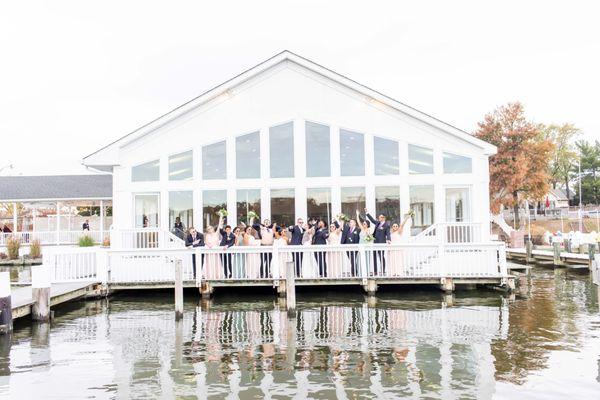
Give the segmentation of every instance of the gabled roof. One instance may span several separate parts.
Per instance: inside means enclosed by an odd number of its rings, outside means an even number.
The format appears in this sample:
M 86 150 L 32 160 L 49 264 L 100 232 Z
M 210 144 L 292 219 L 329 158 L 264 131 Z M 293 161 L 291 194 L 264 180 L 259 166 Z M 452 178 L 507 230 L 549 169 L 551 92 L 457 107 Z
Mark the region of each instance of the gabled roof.
M 83 165 L 100 165 L 86 162 L 91 157 L 113 146 L 121 146 L 142 137 L 168 122 L 211 100 L 233 89 L 237 86 L 270 69 L 281 63 L 286 61 L 295 63 L 340 84 L 350 88 L 367 97 L 431 125 L 483 149 L 486 154 L 496 154 L 496 146 L 477 138 L 467 132 L 455 127 L 436 118 L 378 92 L 292 52 L 286 50 L 255 66 L 166 113 L 102 148 L 83 158 Z
M 68 175 L 46 176 L 12 176 L 0 177 L 0 201 L 48 200 L 69 199 L 108 199 L 112 198 L 112 175 L 99 174 L 97 175 Z

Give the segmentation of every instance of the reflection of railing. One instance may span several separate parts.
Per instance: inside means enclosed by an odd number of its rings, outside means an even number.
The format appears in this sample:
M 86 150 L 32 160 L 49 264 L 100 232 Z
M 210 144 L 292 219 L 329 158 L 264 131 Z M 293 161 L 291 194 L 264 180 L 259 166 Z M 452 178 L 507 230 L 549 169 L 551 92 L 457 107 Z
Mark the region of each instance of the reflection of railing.
M 28 245 L 35 240 L 39 240 L 42 245 L 62 245 L 77 244 L 81 236 L 90 236 L 97 243 L 102 243 L 103 239 L 101 231 L 79 231 L 46 231 L 24 232 L 0 233 L 0 246 L 5 245 L 9 237 L 13 237 L 20 241 L 21 244 Z
M 499 243 L 475 244 L 467 243 L 440 245 L 407 243 L 401 244 L 278 246 L 236 246 L 229 248 L 211 248 L 201 247 L 193 249 L 178 248 L 112 249 L 55 249 L 50 253 L 57 267 L 79 265 L 88 263 L 85 258 L 95 256 L 103 259 L 95 261 L 100 281 L 111 283 L 174 282 L 174 266 L 177 261 L 182 263 L 183 279 L 187 281 L 194 280 L 194 268 L 197 280 L 226 282 L 231 281 L 253 281 L 273 284 L 286 279 L 287 271 L 290 267 L 297 281 L 383 279 L 458 278 L 494 278 L 507 276 L 504 244 Z M 68 276 L 62 275 L 64 280 L 77 279 L 81 276 L 77 268 L 67 267 Z M 82 260 L 82 251 L 86 256 Z
M 413 242 L 426 243 L 479 243 L 483 241 L 483 224 L 479 223 L 461 222 L 448 222 L 446 223 L 437 223 L 429 227 L 411 239 Z

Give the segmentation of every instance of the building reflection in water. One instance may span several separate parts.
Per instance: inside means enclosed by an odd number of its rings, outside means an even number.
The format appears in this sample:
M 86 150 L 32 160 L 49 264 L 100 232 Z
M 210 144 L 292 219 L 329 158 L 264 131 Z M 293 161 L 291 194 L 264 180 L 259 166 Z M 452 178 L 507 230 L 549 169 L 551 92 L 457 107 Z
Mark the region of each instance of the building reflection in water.
M 228 305 L 214 305 L 209 302 L 184 315 L 184 319 L 177 323 L 166 313 L 140 312 L 139 317 L 119 319 L 116 315 L 111 316 L 109 334 L 113 349 L 118 394 L 139 393 L 139 388 L 155 395 L 195 395 L 201 398 L 231 394 L 236 398 L 279 396 L 355 398 L 408 395 L 417 396 L 437 393 L 443 397 L 460 397 L 464 395 L 489 398 L 494 390 L 494 358 L 491 351 L 491 342 L 496 339 L 506 339 L 508 330 L 508 308 L 504 305 L 492 306 L 446 307 L 416 311 L 389 307 L 369 307 L 365 304 L 303 306 L 291 320 L 277 305 L 265 302 L 251 310 Z

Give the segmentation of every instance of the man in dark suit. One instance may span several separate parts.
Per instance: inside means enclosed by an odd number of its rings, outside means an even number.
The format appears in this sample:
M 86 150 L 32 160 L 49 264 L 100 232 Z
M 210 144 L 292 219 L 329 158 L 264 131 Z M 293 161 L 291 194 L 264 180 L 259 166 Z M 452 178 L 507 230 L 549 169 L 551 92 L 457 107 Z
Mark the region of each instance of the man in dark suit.
M 222 228 L 220 232 L 222 238 L 220 244 L 220 246 L 228 248 L 232 247 L 235 243 L 235 236 L 233 233 L 230 225 L 226 225 L 224 229 Z M 232 253 L 225 253 L 221 255 L 221 261 L 223 266 L 224 276 L 226 278 L 232 278 Z
M 327 238 L 329 237 L 329 233 L 327 229 L 323 220 L 319 220 L 316 225 L 315 229 L 315 233 L 313 237 L 312 244 L 315 245 L 327 245 Z M 320 277 L 327 277 L 327 271 L 326 252 L 315 252 L 315 256 L 319 269 L 319 273 Z
M 360 240 L 360 230 L 357 225 L 356 220 L 352 219 L 342 229 L 341 244 L 359 244 Z M 348 251 L 347 254 L 350 260 L 351 266 L 351 277 L 358 277 L 358 251 L 354 250 L 355 251 Z
M 193 227 L 190 227 L 188 235 L 186 236 L 185 245 L 189 248 L 202 247 L 205 245 L 204 241 L 204 237 L 202 233 L 197 232 Z M 194 254 L 192 255 L 193 273 L 194 279 L 196 279 L 196 255 Z M 201 258 L 201 264 L 202 266 L 204 256 L 202 253 Z
M 368 212 L 365 207 L 365 213 L 367 217 L 374 225 L 374 230 L 373 234 L 374 238 L 374 243 L 379 244 L 387 244 L 391 243 L 391 237 L 390 224 L 386 221 L 386 217 L 382 214 L 378 215 L 378 220 L 375 220 Z M 380 273 L 385 274 L 386 264 L 384 251 L 380 250 L 373 251 L 374 267 L 374 272 L 376 276 Z M 378 266 L 381 265 L 381 269 L 379 271 Z
M 307 227 L 305 225 L 302 218 L 298 218 L 296 225 L 288 227 L 288 229 L 291 233 L 291 239 L 289 244 L 297 246 L 302 245 L 302 239 Z M 301 276 L 301 269 L 302 259 L 303 253 L 297 252 L 292 254 L 293 255 L 297 277 Z
M 89 221 L 90 220 L 86 219 L 82 226 L 82 230 L 85 231 L 90 231 Z

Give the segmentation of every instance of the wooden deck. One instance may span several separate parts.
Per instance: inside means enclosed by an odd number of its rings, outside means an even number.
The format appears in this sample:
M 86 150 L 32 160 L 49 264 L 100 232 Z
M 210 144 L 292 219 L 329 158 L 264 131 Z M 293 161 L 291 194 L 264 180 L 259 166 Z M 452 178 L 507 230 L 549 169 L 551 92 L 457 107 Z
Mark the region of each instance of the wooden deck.
M 590 260 L 589 255 L 585 254 L 571 253 L 563 251 L 556 255 L 553 250 L 546 250 L 532 249 L 530 255 L 527 254 L 527 250 L 524 248 L 507 248 L 506 251 L 507 259 L 512 260 L 516 260 L 543 265 L 559 267 L 564 267 L 574 269 L 590 269 Z
M 80 282 L 64 283 L 60 283 L 52 284 L 50 293 L 51 299 L 51 308 L 59 304 L 89 295 L 95 292 L 98 282 L 81 281 Z M 26 316 L 31 313 L 31 307 L 33 303 L 32 292 L 31 286 L 23 286 L 21 287 L 12 287 L 11 294 L 12 316 L 14 319 Z

